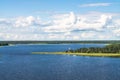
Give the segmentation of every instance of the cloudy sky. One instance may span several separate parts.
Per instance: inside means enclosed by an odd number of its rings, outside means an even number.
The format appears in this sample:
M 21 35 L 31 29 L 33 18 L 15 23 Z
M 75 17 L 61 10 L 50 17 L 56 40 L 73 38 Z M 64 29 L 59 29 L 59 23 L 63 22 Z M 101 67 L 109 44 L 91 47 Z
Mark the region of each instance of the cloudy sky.
M 0 0 L 0 40 L 119 40 L 120 38 L 120 0 Z

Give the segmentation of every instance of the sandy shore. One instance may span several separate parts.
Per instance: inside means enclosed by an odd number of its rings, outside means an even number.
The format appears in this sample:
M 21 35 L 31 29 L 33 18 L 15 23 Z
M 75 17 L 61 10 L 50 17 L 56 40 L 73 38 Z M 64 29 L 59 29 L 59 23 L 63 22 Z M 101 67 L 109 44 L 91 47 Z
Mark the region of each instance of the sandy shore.
M 120 53 L 73 53 L 59 52 L 32 52 L 32 54 L 53 54 L 66 55 L 70 55 L 83 56 L 90 56 L 93 57 L 91 56 L 96 57 L 120 57 Z

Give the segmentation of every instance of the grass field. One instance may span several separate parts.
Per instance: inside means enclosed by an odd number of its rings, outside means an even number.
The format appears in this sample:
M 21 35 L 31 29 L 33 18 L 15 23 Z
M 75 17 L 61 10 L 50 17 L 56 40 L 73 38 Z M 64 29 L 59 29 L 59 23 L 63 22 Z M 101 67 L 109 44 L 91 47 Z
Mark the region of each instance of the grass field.
M 85 56 L 98 57 L 120 57 L 120 53 L 72 53 L 58 52 L 32 52 L 32 54 L 53 54 L 66 55 L 74 55 L 81 56 Z

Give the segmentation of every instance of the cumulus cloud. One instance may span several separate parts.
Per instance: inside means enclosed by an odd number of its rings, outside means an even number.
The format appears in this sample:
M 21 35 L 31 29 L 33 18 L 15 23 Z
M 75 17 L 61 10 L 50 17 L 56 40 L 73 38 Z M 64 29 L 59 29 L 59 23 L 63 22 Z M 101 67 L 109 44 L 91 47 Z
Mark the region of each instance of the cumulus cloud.
M 75 14 L 72 12 L 71 12 L 68 14 L 56 15 L 54 17 L 54 23 L 57 24 L 62 24 L 60 23 L 67 25 L 74 24 L 76 20 Z
M 73 28 L 70 27 L 74 26 L 74 25 L 76 22 L 76 17 L 74 13 L 72 12 L 68 13 L 70 14 L 66 14 L 54 15 L 53 18 L 52 24 L 45 28 L 44 27 L 45 32 L 62 32 L 71 31 L 69 30 Z
M 100 15 L 96 16 L 98 15 L 90 16 L 82 16 L 81 14 L 80 18 L 78 15 L 78 19 L 76 25 L 75 23 L 76 29 L 78 29 L 83 30 L 81 29 L 86 30 L 84 29 L 89 30 L 87 29 L 92 30 L 102 30 L 107 21 L 107 20 L 111 19 L 111 15 L 101 14 Z
M 37 17 L 31 16 L 25 17 L 7 18 L 0 18 L 0 40 L 77 40 L 102 39 L 116 39 L 116 36 L 118 39 L 120 32 L 120 20 L 119 15 L 112 14 L 108 13 L 96 13 L 80 14 L 76 14 L 73 12 L 69 12 L 71 13 L 63 14 L 58 14 L 54 15 L 49 19 L 45 21 L 43 21 L 41 17 Z
M 79 6 L 82 7 L 98 7 L 101 6 L 99 7 L 104 6 L 109 6 L 113 3 L 92 3 L 88 4 L 83 4 Z
M 2 18 L 0 18 L 0 25 L 11 25 L 11 24 L 10 20 Z
M 113 30 L 113 32 L 116 36 L 120 37 L 120 27 L 119 29 Z
M 32 25 L 34 23 L 35 19 L 33 16 L 31 16 L 24 18 L 25 17 L 20 17 L 16 19 L 14 26 L 18 27 L 23 26 L 24 27 Z

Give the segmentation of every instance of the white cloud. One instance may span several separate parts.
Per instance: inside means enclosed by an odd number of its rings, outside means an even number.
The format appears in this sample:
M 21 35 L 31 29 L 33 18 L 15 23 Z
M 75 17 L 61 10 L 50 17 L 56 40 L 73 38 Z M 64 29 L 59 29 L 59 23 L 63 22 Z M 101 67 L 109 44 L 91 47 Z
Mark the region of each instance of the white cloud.
M 19 27 L 25 27 L 33 25 L 33 24 L 36 22 L 34 21 L 39 19 L 35 19 L 33 16 L 29 16 L 27 17 L 23 18 L 25 17 L 21 17 L 17 18 L 14 24 L 14 26 Z
M 92 3 L 88 4 L 83 4 L 79 6 L 81 7 L 94 7 L 105 6 L 109 6 L 113 3 Z
M 96 14 L 92 15 L 88 16 L 90 15 L 85 16 L 87 15 L 82 15 L 78 16 L 78 18 L 76 24 L 75 23 L 76 29 L 82 30 L 83 28 L 83 30 L 87 29 L 85 30 L 89 29 L 98 30 L 102 30 L 104 26 L 109 19 L 111 19 L 112 16 L 110 15 L 104 14 L 94 15 Z
M 116 36 L 120 37 L 120 27 L 119 29 L 113 30 L 113 32 Z
M 72 12 L 71 12 L 68 14 L 58 15 L 54 16 L 53 24 L 54 23 L 55 24 L 59 24 L 57 25 L 61 24 L 64 25 L 62 24 L 67 25 L 71 25 L 75 23 L 76 19 L 76 17 L 74 13 Z
M 114 23 L 118 26 L 120 26 L 120 19 L 116 19 L 115 21 L 114 19 Z
M 0 18 L 0 39 L 3 40 L 78 40 L 95 39 L 114 39 L 118 38 L 118 37 L 120 33 L 120 20 L 119 15 L 112 14 L 108 13 L 102 13 L 94 12 L 86 14 L 76 14 L 73 12 L 72 12 L 65 14 L 61 14 L 53 15 L 49 20 L 43 21 L 41 17 L 37 17 L 31 16 L 25 17 L 7 18 Z
M 81 35 L 82 38 L 91 38 L 95 37 L 95 33 L 89 32 L 90 33 L 86 32 L 83 32 Z
M 70 14 L 65 14 L 57 15 L 53 16 L 53 23 L 49 26 L 45 28 L 44 27 L 45 32 L 62 32 L 71 31 L 69 30 L 73 28 L 70 27 L 74 26 L 74 25 L 76 21 L 76 17 L 74 13 L 72 12 L 68 13 Z

